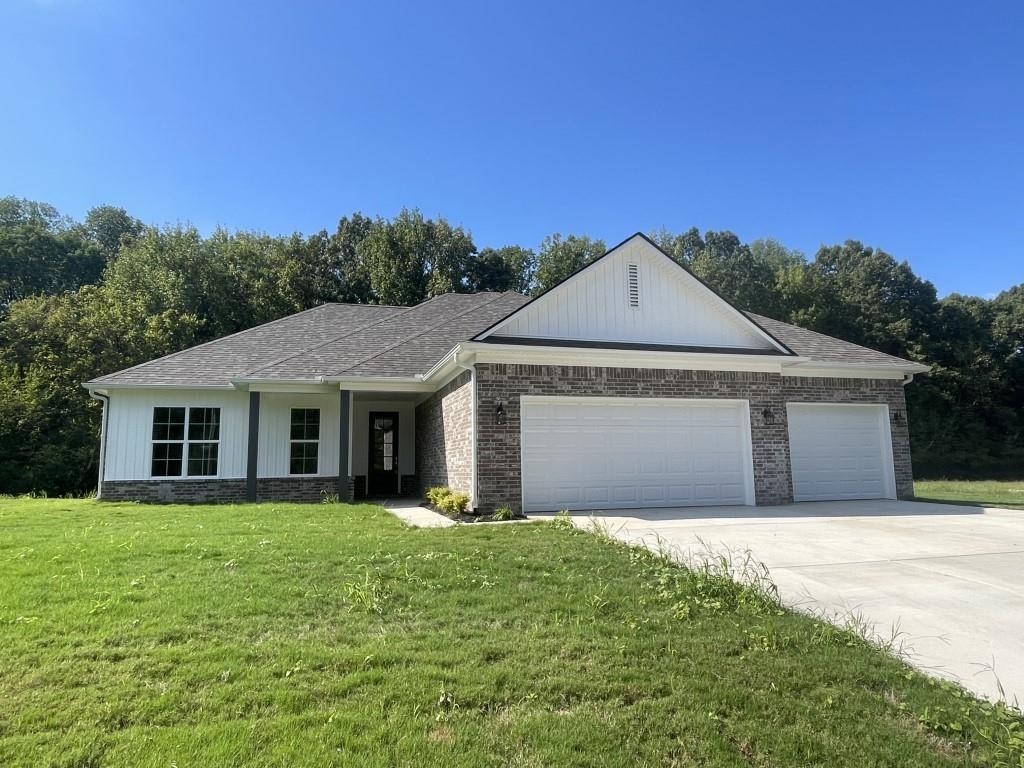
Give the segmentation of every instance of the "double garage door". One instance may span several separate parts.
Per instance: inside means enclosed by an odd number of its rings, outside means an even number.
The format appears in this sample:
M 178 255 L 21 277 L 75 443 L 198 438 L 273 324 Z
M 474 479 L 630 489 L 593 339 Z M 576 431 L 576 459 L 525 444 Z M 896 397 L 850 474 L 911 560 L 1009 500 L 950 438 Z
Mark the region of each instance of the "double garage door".
M 525 511 L 606 509 L 754 503 L 748 410 L 746 401 L 631 398 L 579 398 L 525 397 L 521 398 L 523 506 Z
M 572 510 L 719 505 L 749 505 L 755 503 L 748 401 L 633 398 L 522 397 L 521 403 L 523 509 L 527 511 Z M 895 497 L 885 406 L 788 405 L 795 499 L 808 500 Z

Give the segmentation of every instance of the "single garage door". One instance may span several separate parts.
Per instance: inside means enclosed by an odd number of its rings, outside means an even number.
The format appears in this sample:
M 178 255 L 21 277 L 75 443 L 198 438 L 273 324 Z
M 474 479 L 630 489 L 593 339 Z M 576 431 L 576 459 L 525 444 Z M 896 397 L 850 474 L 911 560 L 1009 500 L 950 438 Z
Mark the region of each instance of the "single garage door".
M 883 405 L 792 404 L 787 404 L 792 472 L 795 501 L 802 501 L 895 498 L 895 483 L 887 407 Z
M 704 505 L 731 505 L 754 504 L 748 408 L 746 401 L 621 398 L 566 398 L 525 396 L 521 402 L 523 510 L 528 511 L 577 510 Z

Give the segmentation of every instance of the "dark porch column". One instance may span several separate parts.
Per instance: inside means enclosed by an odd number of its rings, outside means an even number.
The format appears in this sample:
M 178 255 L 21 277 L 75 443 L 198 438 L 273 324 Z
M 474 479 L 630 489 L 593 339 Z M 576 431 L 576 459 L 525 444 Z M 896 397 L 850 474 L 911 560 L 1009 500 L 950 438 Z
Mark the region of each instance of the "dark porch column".
M 350 417 L 351 392 L 347 390 L 340 390 L 339 407 L 339 442 L 338 495 L 341 500 L 346 501 L 352 500 L 352 488 L 349 470 Z
M 260 407 L 260 391 L 250 391 L 249 396 L 248 441 L 246 486 L 246 500 L 254 503 L 257 499 L 258 440 Z

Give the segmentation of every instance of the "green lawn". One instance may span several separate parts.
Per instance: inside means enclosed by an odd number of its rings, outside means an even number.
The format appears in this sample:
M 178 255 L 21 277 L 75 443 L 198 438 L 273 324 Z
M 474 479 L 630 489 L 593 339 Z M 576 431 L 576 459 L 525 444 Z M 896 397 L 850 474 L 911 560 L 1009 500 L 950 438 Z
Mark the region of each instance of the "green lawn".
M 844 632 L 788 612 L 730 581 L 692 573 L 556 523 L 411 531 L 377 507 L 340 505 L 162 506 L 0 498 L 0 765 L 7 766 L 571 766 L 980 766 L 1021 759 L 996 723 L 1018 727 L 1013 712 L 977 702 L 948 684 L 937 684 Z
M 1024 480 L 1014 481 L 957 481 L 935 480 L 925 481 L 919 480 L 914 483 L 915 495 L 918 500 L 1017 509 L 1024 509 Z

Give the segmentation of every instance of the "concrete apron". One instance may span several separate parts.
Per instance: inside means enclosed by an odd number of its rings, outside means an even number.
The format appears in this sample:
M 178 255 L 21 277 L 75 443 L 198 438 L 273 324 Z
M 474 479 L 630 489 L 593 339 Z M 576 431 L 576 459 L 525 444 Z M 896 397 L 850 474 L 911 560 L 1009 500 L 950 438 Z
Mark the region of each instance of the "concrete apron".
M 792 504 L 778 507 L 719 507 L 631 510 L 573 514 L 573 522 L 582 529 L 596 524 L 620 540 L 658 551 L 667 548 L 680 560 L 706 552 L 750 553 L 766 565 L 786 605 L 827 617 L 841 625 L 852 615 L 885 640 L 893 637 L 910 663 L 928 673 L 954 680 L 979 695 L 1024 703 L 1024 511 L 896 501 L 855 501 Z

